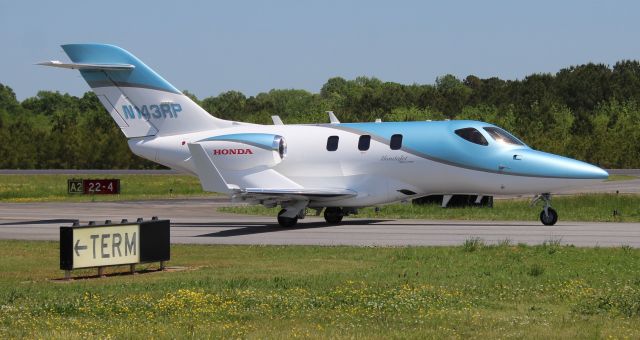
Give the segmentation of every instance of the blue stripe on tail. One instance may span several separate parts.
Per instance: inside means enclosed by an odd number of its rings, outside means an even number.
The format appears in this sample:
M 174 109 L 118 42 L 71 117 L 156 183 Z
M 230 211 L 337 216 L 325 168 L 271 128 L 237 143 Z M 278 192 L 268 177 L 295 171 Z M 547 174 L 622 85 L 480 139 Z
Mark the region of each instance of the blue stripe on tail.
M 104 71 L 82 70 L 81 73 L 83 77 L 92 88 L 106 86 L 112 86 L 110 82 L 114 82 L 118 87 L 136 87 L 147 88 L 176 93 L 182 93 L 137 58 L 126 50 L 116 46 L 105 44 L 93 44 L 69 44 L 61 46 L 65 52 L 74 63 L 111 64 L 130 64 L 135 66 L 134 70 L 126 71 Z

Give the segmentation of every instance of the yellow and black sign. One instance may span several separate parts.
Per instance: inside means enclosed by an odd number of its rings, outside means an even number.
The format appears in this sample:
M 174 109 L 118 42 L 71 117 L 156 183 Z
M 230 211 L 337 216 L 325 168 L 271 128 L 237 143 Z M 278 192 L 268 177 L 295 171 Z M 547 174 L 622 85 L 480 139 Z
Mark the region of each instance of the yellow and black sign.
M 107 226 L 96 228 L 79 228 L 74 230 L 73 235 L 73 268 L 82 268 L 115 265 L 139 263 L 139 225 L 119 225 L 117 226 Z
M 132 224 L 128 223 L 122 224 L 112 224 L 97 226 L 92 225 L 86 226 L 60 227 L 60 265 L 63 270 L 131 264 L 149 262 L 168 261 L 170 256 L 170 224 L 168 220 L 154 220 Z

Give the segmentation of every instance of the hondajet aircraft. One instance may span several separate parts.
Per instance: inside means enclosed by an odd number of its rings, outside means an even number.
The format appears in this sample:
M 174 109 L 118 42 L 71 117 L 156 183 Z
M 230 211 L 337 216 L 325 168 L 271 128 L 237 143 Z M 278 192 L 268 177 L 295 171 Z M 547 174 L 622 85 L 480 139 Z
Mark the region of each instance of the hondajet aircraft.
M 358 208 L 384 204 L 432 194 L 508 195 L 533 194 L 545 204 L 539 218 L 544 225 L 554 225 L 559 215 L 550 205 L 551 192 L 579 186 L 608 178 L 608 173 L 600 168 L 577 160 L 534 150 L 506 131 L 494 125 L 477 121 L 432 121 L 340 123 L 331 112 L 329 124 L 285 125 L 277 116 L 273 117 L 274 125 L 260 125 L 219 119 L 208 113 L 128 51 L 116 46 L 104 44 L 70 44 L 61 46 L 72 62 L 48 61 L 39 64 L 78 70 L 127 138 L 129 147 L 135 154 L 168 167 L 198 176 L 204 190 L 228 194 L 235 200 L 272 207 L 281 206 L 277 221 L 283 226 L 292 226 L 304 217 L 308 208 L 315 209 L 318 214 L 324 209 L 324 217 L 328 223 L 339 224 L 345 215 L 356 213 Z

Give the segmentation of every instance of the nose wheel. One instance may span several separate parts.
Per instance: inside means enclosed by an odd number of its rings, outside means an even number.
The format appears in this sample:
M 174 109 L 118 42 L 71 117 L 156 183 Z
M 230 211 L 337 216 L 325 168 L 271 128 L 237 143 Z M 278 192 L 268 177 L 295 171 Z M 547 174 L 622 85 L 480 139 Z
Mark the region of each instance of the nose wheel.
M 552 208 L 549 207 L 541 212 L 540 215 L 540 220 L 544 225 L 551 226 L 555 224 L 558 220 L 558 215 L 556 211 Z
M 533 200 L 531 205 L 533 205 L 539 201 L 543 201 L 544 203 L 543 211 L 540 214 L 540 221 L 545 225 L 550 226 L 555 225 L 558 220 L 558 214 L 551 206 L 551 196 L 548 192 L 537 196 Z

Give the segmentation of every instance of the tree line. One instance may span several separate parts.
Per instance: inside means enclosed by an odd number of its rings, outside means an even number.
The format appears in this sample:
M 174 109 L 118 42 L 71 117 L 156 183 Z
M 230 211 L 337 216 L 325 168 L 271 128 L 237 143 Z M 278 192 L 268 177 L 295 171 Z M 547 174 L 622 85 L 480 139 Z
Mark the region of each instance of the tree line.
M 611 66 L 592 63 L 565 68 L 554 74 L 533 74 L 520 80 L 504 80 L 494 77 L 485 79 L 470 75 L 463 79 L 450 75 L 439 76 L 433 84 L 402 84 L 366 77 L 349 80 L 338 77 L 329 79 L 317 94 L 297 89 L 276 89 L 251 97 L 237 91 L 229 91 L 200 100 L 187 91 L 183 91 L 211 114 L 224 119 L 266 124 L 271 124 L 271 115 L 279 115 L 286 124 L 327 122 L 326 110 L 333 110 L 343 122 L 373 121 L 378 118 L 384 121 L 438 120 L 447 119 L 474 119 L 496 124 L 515 134 L 533 148 L 579 159 L 608 168 L 640 168 L 640 62 L 625 60 Z M 92 92 L 79 97 L 48 91 L 41 91 L 34 97 L 19 101 L 10 87 L 0 83 L 0 168 L 138 169 L 160 167 L 131 153 L 120 131 Z

